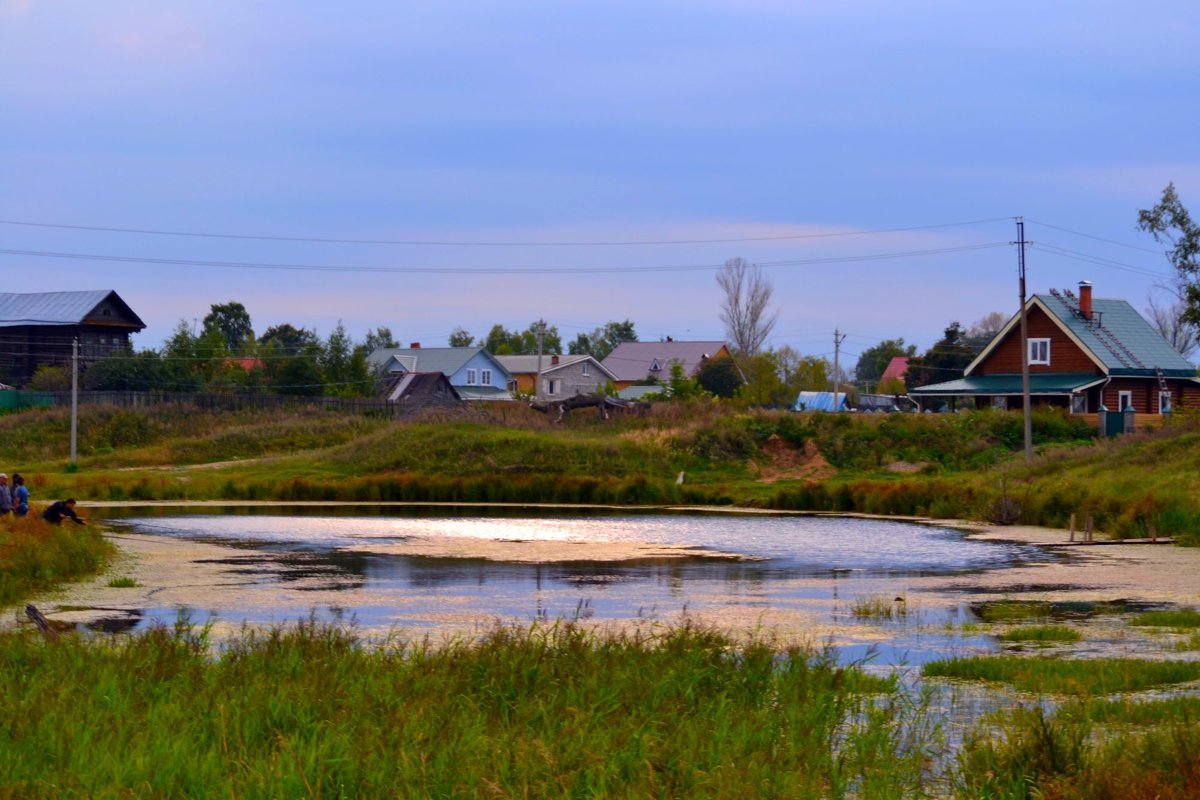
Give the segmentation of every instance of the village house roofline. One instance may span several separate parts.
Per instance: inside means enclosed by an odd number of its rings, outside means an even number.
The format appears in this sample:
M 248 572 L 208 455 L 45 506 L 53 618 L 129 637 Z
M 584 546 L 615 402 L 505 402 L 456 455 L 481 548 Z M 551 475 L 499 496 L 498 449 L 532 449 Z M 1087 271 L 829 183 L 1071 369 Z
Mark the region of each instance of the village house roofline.
M 0 293 L 0 327 L 39 326 L 70 326 L 86 324 L 108 325 L 141 331 L 147 326 L 114 290 L 73 291 L 32 293 Z M 105 301 L 111 301 L 123 316 L 123 320 L 88 320 L 89 316 Z
M 723 350 L 728 351 L 725 341 L 670 341 L 622 342 L 601 363 L 620 381 L 644 380 L 652 371 L 652 367 L 656 362 L 659 367 L 658 372 L 664 377 L 669 376 L 671 364 L 677 361 L 682 364 L 690 375 L 707 358 L 714 357 Z
M 598 360 L 588 354 L 542 354 L 542 374 L 547 374 L 586 361 L 593 365 L 606 377 L 611 380 L 617 380 L 616 376 Z M 512 374 L 535 374 L 537 370 L 538 355 L 502 355 L 494 357 Z M 558 363 L 552 363 L 553 358 L 558 358 Z
M 1096 299 L 1092 301 L 1093 320 L 1084 319 L 1070 307 L 1063 298 L 1052 293 L 1048 295 L 1036 294 L 1027 300 L 1026 310 L 1040 309 L 1070 341 L 1093 362 L 1103 375 L 1114 377 L 1141 377 L 1156 376 L 1160 368 L 1165 377 L 1185 378 L 1195 376 L 1196 368 L 1174 350 L 1126 300 Z M 1016 313 L 964 370 L 964 377 L 970 376 L 1010 334 L 1019 329 L 1020 315 Z M 1129 360 L 1140 361 L 1142 366 L 1127 364 Z

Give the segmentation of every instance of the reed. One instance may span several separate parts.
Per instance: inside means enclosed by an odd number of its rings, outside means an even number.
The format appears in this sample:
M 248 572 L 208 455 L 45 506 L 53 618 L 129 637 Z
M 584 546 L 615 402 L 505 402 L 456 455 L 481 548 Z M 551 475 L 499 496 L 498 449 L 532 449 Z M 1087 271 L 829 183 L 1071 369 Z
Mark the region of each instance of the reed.
M 529 629 L 499 628 L 476 640 L 390 642 L 366 648 L 345 630 L 306 623 L 265 633 L 247 632 L 213 652 L 204 630 L 182 624 L 136 636 L 87 641 L 72 636 L 51 644 L 29 635 L 0 634 L 0 674 L 5 675 L 5 711 L 0 720 L 0 790 L 19 797 L 101 796 L 558 797 L 911 797 L 925 779 L 927 741 L 912 709 L 897 698 L 895 681 L 836 666 L 830 655 L 733 640 L 686 624 L 654 635 L 592 635 L 568 623 Z
M 924 676 L 1008 684 L 1019 691 L 1057 695 L 1097 696 L 1120 692 L 1136 692 L 1200 679 L 1200 661 L 1161 661 L 1111 658 L 1078 660 L 1000 655 L 953 658 L 930 662 L 923 667 Z
M 1041 643 L 1060 642 L 1076 642 L 1082 639 L 1082 635 L 1079 630 L 1068 626 L 1060 625 L 1036 625 L 1018 627 L 1000 634 L 997 638 L 1007 642 L 1037 642 Z
M 1130 620 L 1129 624 L 1133 626 L 1150 627 L 1161 627 L 1179 629 L 1200 628 L 1200 612 L 1190 609 L 1184 609 L 1153 611 L 1147 612 L 1137 615 Z
M 22 518 L 0 517 L 0 607 L 20 602 L 37 593 L 51 589 L 62 583 L 100 572 L 116 550 L 95 526 L 53 526 L 35 515 Z

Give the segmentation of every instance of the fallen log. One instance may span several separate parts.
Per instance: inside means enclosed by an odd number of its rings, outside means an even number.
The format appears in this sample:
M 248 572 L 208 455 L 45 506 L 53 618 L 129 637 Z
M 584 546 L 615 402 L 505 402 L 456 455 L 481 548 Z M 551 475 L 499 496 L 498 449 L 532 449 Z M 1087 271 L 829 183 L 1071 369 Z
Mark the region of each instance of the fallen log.
M 648 404 L 643 402 L 626 400 L 600 395 L 576 395 L 567 399 L 546 402 L 534 401 L 530 403 L 531 408 L 542 413 L 558 412 L 556 421 L 561 421 L 570 411 L 582 408 L 596 408 L 600 416 L 604 419 L 609 419 L 608 410 L 633 411 L 644 411 Z
M 27 604 L 25 608 L 25 613 L 32 621 L 43 635 L 52 640 L 57 640 L 59 636 L 58 632 L 52 627 L 50 622 L 33 604 Z

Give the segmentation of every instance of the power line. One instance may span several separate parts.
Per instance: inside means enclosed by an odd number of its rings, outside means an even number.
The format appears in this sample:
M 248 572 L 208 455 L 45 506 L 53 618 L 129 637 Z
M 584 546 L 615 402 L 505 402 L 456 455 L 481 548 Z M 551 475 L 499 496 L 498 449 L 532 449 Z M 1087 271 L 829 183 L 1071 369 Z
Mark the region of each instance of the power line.
M 0 249 L 0 255 L 107 262 L 241 269 L 386 274 L 469 274 L 485 275 L 633 273 L 708 271 L 722 268 L 722 264 L 608 267 L 548 267 L 486 268 L 464 267 L 376 267 L 352 265 L 326 265 L 161 258 L 32 250 Z M 763 262 L 758 266 L 775 267 L 864 262 L 936 255 L 982 250 L 1008 246 L 1008 242 L 991 242 L 953 247 L 859 255 Z
M 1074 235 L 1099 241 L 1118 246 L 1158 255 L 1165 255 L 1165 251 L 1130 244 L 1058 226 L 1032 219 L 1028 219 L 1028 221 L 1038 225 Z
M 623 240 L 595 241 L 520 241 L 514 242 L 492 241 L 409 240 L 297 237 L 257 234 L 237 234 L 168 230 L 127 227 L 113 227 L 11 220 L 0 220 L 1 225 L 114 233 L 220 239 L 315 243 L 405 246 L 494 247 L 584 247 L 674 245 L 740 243 L 846 237 L 884 234 L 976 225 L 1009 220 L 1010 216 L 975 220 L 860 231 L 833 232 L 752 237 L 737 237 L 702 239 Z
M 1065 248 L 1043 241 L 1039 241 L 1033 245 L 1037 250 L 1061 257 L 1140 275 L 1158 278 L 1165 278 L 1169 277 L 1166 273 L 1151 269 Z

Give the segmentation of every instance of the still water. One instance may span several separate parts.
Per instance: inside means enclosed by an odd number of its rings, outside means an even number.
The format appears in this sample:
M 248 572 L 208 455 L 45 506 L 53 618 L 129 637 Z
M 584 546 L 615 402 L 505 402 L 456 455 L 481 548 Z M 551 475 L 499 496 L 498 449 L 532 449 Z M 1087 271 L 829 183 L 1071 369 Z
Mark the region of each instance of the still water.
M 316 516 L 302 513 L 123 516 L 108 520 L 114 532 L 221 546 L 195 559 L 195 568 L 209 577 L 192 588 L 172 586 L 150 592 L 143 608 L 128 609 L 124 629 L 174 619 L 182 612 L 196 620 L 215 619 L 229 624 L 287 622 L 302 617 L 354 622 L 367 630 L 460 630 L 497 621 L 518 623 L 566 618 L 676 622 L 686 616 L 744 628 L 783 624 L 824 639 L 831 630 L 847 659 L 873 652 L 885 663 L 918 662 L 979 643 L 934 631 L 970 614 L 955 604 L 923 602 L 916 584 L 930 576 L 948 576 L 969 583 L 973 574 L 1053 558 L 1040 549 L 1017 544 L 972 541 L 956 530 L 902 522 L 831 517 L 698 514 L 525 515 L 483 516 L 474 508 L 457 515 L 444 510 L 376 510 L 373 516 Z M 865 598 L 899 603 L 895 617 L 865 619 L 853 612 Z

